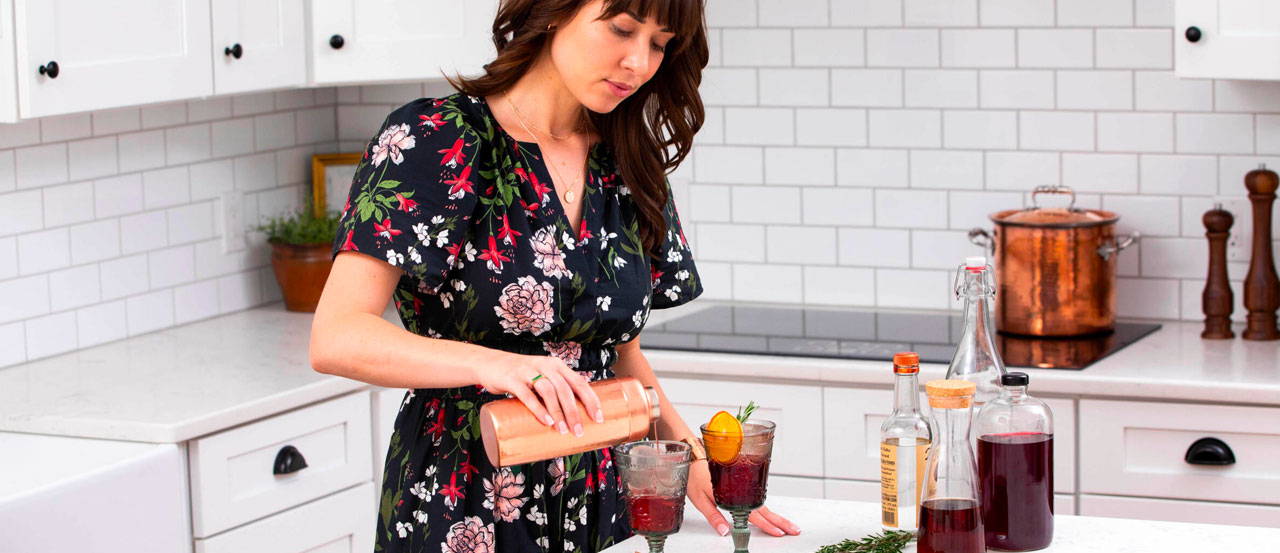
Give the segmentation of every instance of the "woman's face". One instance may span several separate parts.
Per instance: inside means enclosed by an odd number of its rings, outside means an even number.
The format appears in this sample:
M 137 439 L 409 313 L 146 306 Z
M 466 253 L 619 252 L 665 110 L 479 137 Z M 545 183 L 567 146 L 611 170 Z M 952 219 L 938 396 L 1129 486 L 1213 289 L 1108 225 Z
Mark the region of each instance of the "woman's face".
M 653 77 L 663 60 L 665 46 L 675 35 L 662 27 L 654 18 L 636 14 L 621 13 L 612 18 L 600 19 L 604 8 L 604 0 L 592 0 L 583 6 L 573 19 L 556 29 L 550 52 L 551 62 L 572 94 L 587 108 L 598 113 L 608 113 Z

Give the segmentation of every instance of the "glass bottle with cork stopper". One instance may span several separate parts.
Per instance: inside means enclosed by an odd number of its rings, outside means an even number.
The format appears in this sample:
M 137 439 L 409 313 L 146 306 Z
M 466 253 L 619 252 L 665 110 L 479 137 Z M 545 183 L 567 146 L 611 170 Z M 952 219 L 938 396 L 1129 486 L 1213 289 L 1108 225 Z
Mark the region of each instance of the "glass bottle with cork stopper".
M 893 362 L 895 396 L 893 410 L 880 429 L 882 527 L 886 530 L 916 531 L 918 527 L 919 503 L 927 453 L 934 436 L 932 424 L 921 410 L 918 385 L 919 355 L 913 352 L 903 352 L 894 355 Z
M 937 434 L 927 456 L 924 488 L 922 493 L 920 523 L 917 549 L 918 553 L 983 553 L 985 549 L 983 525 L 980 517 L 977 470 L 970 432 L 975 384 L 964 380 L 933 380 L 925 385 Z

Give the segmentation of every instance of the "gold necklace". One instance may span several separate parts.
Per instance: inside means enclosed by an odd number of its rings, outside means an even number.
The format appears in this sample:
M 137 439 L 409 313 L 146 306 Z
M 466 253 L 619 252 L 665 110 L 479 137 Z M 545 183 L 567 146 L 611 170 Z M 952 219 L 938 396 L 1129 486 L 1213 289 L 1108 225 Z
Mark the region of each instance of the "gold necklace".
M 556 168 L 554 163 L 547 159 L 544 152 L 544 160 L 558 181 L 564 183 L 568 189 L 567 193 L 561 195 L 562 203 L 569 205 L 575 201 L 575 192 L 570 182 L 565 180 Z M 535 143 L 537 143 L 538 135 L 529 127 L 512 101 L 507 96 L 506 100 L 515 113 L 520 124 L 529 134 L 535 138 Z M 556 187 L 559 194 L 559 187 Z

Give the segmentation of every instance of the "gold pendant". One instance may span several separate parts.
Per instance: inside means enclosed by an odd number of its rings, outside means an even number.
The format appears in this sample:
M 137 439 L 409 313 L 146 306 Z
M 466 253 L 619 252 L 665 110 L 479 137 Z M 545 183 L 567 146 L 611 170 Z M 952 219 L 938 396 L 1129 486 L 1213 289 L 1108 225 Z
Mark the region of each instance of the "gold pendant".
M 575 195 L 574 191 L 570 190 L 566 194 L 565 198 L 568 203 L 573 203 L 575 200 Z

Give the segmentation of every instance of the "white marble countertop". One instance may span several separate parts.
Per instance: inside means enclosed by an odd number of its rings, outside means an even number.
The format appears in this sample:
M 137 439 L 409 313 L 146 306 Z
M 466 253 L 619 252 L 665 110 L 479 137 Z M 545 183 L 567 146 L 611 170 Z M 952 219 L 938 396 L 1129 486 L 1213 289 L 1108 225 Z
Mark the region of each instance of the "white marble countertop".
M 1055 517 L 1055 536 L 1050 546 L 1039 551 L 1046 553 L 1200 553 L 1211 551 L 1272 551 L 1280 541 L 1280 529 L 1060 515 Z M 811 553 L 823 546 L 880 532 L 880 507 L 876 503 L 782 497 L 767 500 L 769 507 L 785 516 L 801 527 L 801 535 L 775 538 L 753 528 L 749 548 L 752 553 Z M 717 535 L 699 513 L 686 503 L 685 518 L 680 532 L 668 538 L 665 549 L 669 553 L 732 551 L 731 537 Z M 635 536 L 604 551 L 610 553 L 648 552 L 643 537 Z M 903 553 L 913 553 L 917 547 L 912 542 Z
M 1015 368 L 1031 375 L 1031 392 L 1036 394 L 1263 405 L 1280 406 L 1280 341 L 1201 340 L 1201 323 L 1159 321 L 1163 328 L 1082 370 Z M 763 379 L 804 383 L 891 386 L 889 359 L 878 361 L 666 350 L 643 347 L 643 334 L 640 339 L 646 356 L 659 375 Z M 653 312 L 648 324 L 661 323 L 720 303 L 707 301 Z M 921 373 L 921 381 L 944 377 L 946 365 L 924 364 Z

